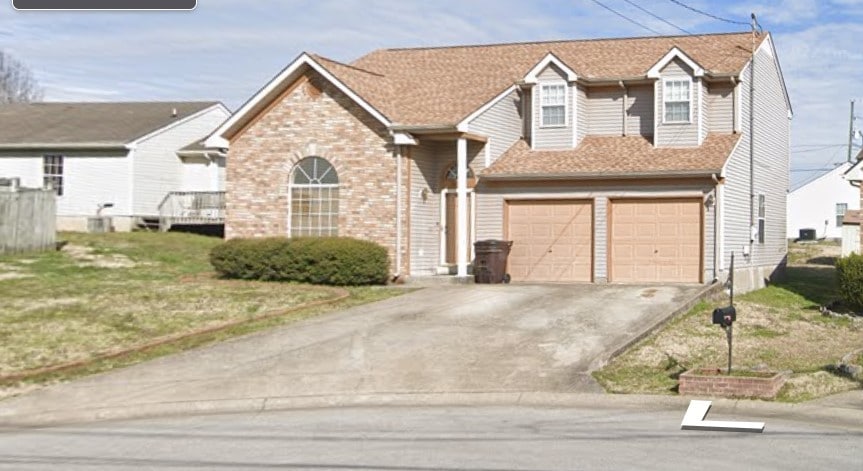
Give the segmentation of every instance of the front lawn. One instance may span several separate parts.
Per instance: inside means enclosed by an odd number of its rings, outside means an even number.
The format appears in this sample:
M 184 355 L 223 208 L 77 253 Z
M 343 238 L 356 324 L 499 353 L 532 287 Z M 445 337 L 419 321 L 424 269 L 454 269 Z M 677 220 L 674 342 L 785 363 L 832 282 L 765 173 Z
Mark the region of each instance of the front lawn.
M 816 245 L 797 246 L 792 244 L 786 281 L 739 297 L 735 300 L 738 316 L 734 328 L 733 364 L 735 368 L 790 370 L 793 374 L 777 399 L 795 402 L 861 387 L 860 383 L 833 373 L 833 366 L 845 355 L 863 347 L 863 318 L 827 317 L 821 314 L 820 307 L 838 299 L 834 269 L 830 263 L 835 244 L 823 243 Z M 678 374 L 695 367 L 727 365 L 727 348 L 725 332 L 719 327 L 711 324 L 710 314 L 714 308 L 728 303 L 726 298 L 716 302 L 700 304 L 612 361 L 593 375 L 608 392 L 623 393 L 676 394 Z
M 60 238 L 69 242 L 61 251 L 0 257 L 0 342 L 0 397 L 20 391 L 22 386 L 66 379 L 81 374 L 104 370 L 312 315 L 387 298 L 405 292 L 401 289 L 381 287 L 339 288 L 308 285 L 214 279 L 207 255 L 220 239 L 187 234 L 134 232 L 105 234 L 62 234 Z M 99 358 L 145 345 L 153 345 L 148 351 L 124 354 L 117 358 Z M 79 365 L 59 372 L 37 372 L 73 362 Z M 216 330 L 180 339 L 187 334 L 209 330 Z M 22 373 L 27 377 L 23 381 L 15 377 Z

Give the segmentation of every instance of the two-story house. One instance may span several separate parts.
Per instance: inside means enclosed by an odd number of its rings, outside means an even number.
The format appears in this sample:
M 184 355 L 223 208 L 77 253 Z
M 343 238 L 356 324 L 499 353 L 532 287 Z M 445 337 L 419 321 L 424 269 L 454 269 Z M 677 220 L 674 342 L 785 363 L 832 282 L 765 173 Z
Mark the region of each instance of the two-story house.
M 228 149 L 226 237 L 334 235 L 371 239 L 389 248 L 395 276 L 468 275 L 476 240 L 501 239 L 514 241 L 507 268 L 514 281 L 538 282 L 705 283 L 726 278 L 733 252 L 739 289 L 758 287 L 784 266 L 791 107 L 770 34 L 736 34 L 545 42 L 453 47 L 377 50 L 348 65 L 304 52 L 248 101 L 207 140 L 207 146 Z

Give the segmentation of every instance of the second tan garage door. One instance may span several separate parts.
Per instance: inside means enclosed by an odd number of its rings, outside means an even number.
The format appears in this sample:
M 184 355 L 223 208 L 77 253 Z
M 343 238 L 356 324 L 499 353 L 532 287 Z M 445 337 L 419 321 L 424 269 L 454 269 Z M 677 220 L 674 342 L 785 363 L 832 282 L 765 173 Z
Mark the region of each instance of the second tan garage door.
M 509 258 L 509 273 L 514 281 L 548 281 L 552 282 L 591 281 L 592 277 L 593 229 L 593 207 L 591 201 L 571 200 L 543 200 L 539 201 L 508 201 L 507 206 L 508 239 L 514 241 Z
M 611 200 L 609 227 L 609 260 L 610 280 L 614 282 L 700 282 L 702 225 L 701 199 L 640 199 L 636 200 Z

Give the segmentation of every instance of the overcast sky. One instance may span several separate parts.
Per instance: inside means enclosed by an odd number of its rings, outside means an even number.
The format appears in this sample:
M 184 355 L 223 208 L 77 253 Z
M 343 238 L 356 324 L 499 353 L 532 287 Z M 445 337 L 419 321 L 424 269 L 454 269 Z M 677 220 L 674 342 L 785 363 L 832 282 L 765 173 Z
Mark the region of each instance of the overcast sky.
M 0 8 L 0 47 L 31 67 L 50 101 L 195 100 L 220 100 L 234 110 L 303 50 L 348 62 L 375 48 L 651 35 L 655 34 L 606 10 L 592 0 L 254 0 L 199 0 L 197 10 L 184 12 L 17 12 L 8 0 Z M 748 22 L 750 10 L 756 13 L 762 26 L 773 34 L 794 109 L 792 148 L 792 182 L 799 183 L 818 174 L 811 170 L 829 168 L 846 159 L 850 99 L 858 99 L 858 128 L 863 128 L 863 0 L 762 0 L 751 2 L 732 0 L 681 0 L 686 4 L 729 20 Z M 748 27 L 723 22 L 692 12 L 668 0 L 628 0 L 679 27 L 695 33 L 742 31 Z M 622 0 L 599 1 L 660 34 L 680 34 L 679 30 Z

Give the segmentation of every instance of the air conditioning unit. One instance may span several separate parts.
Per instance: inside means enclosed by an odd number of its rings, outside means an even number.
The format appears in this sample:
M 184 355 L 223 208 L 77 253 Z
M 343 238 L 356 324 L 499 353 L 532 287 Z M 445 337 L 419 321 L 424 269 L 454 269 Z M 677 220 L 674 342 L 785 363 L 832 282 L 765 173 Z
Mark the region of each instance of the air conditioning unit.
M 95 217 L 87 217 L 87 231 L 90 233 L 102 233 L 113 232 L 114 230 L 111 217 L 106 217 L 99 216 Z
M 12 192 L 17 191 L 20 186 L 20 178 L 16 177 L 11 178 L 0 178 L 0 191 L 10 191 Z

